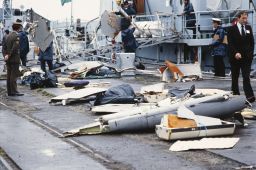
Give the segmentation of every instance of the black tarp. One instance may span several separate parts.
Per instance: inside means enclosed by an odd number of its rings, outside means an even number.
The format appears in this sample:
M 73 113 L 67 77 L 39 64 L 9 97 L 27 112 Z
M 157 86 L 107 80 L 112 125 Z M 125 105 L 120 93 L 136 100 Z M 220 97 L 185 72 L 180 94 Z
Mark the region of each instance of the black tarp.
M 125 103 L 126 104 L 131 103 L 135 103 L 135 93 L 132 87 L 128 84 L 121 84 L 123 85 L 116 86 L 109 89 L 104 93 L 98 95 L 96 98 L 94 105 L 100 105 L 112 103 L 117 103 L 121 104 Z
M 49 71 L 43 76 L 42 77 L 41 73 L 36 72 L 32 72 L 30 75 L 22 77 L 22 84 L 25 85 L 29 85 L 31 90 L 39 88 L 50 87 L 57 87 L 57 82 L 58 84 L 57 77 L 53 72 Z

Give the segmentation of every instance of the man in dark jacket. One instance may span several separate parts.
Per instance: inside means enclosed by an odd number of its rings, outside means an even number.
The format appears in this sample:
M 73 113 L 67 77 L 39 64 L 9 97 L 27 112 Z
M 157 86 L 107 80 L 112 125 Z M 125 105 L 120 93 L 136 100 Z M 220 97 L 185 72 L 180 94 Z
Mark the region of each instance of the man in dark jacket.
M 4 35 L 2 41 L 2 52 L 3 58 L 6 54 L 6 40 L 9 34 L 9 30 L 8 29 L 4 31 Z M 3 72 L 6 72 L 6 63 L 4 66 Z
M 136 15 L 136 12 L 134 8 L 130 5 L 128 1 L 124 1 L 122 5 L 121 3 L 121 6 L 124 11 L 124 13 L 125 11 L 128 16 L 132 16 Z M 116 15 L 124 15 L 120 12 L 115 12 Z
M 133 19 L 131 17 L 135 15 L 136 15 L 136 11 L 130 6 L 128 1 L 124 1 L 123 5 L 122 3 L 122 8 L 124 12 L 129 16 L 127 17 L 126 17 L 120 12 L 115 12 L 116 15 L 120 15 L 122 16 L 121 21 L 121 30 L 124 30 L 124 27 L 126 27 L 128 22 L 129 22 Z
M 130 21 L 128 20 L 127 19 L 126 23 L 121 26 L 122 33 L 121 31 L 121 33 L 122 41 L 125 53 L 134 53 L 136 50 L 138 46 L 138 43 L 135 38 L 133 34 L 135 30 L 136 29 L 132 26 Z
M 181 14 L 185 15 L 186 23 L 186 29 L 189 29 L 193 31 L 193 39 L 197 38 L 196 37 L 196 17 L 194 11 L 194 9 L 192 3 L 190 3 L 190 0 L 184 0 L 184 6 L 183 13 Z
M 19 96 L 24 95 L 17 91 L 17 79 L 20 75 L 19 67 L 20 61 L 20 52 L 19 39 L 18 32 L 21 28 L 22 27 L 21 23 L 15 22 L 14 22 L 12 26 L 13 32 L 11 32 L 8 36 L 6 40 L 6 50 L 4 58 L 6 62 L 7 68 L 7 88 L 8 96 Z
M 224 28 L 221 27 L 221 20 L 218 18 L 212 18 L 213 25 L 214 31 L 213 36 L 213 40 L 211 44 L 210 44 L 212 48 L 211 55 L 213 56 L 214 62 L 215 76 L 225 77 L 225 65 L 223 59 L 226 56 L 227 46 L 224 42 L 224 39 L 226 34 Z
M 238 20 L 237 24 L 231 27 L 228 31 L 228 39 L 229 55 L 231 68 L 232 78 L 232 88 L 233 94 L 238 95 L 240 95 L 238 82 L 240 70 L 242 71 L 243 83 L 243 87 L 247 100 L 251 103 L 255 101 L 255 97 L 251 86 L 250 80 L 250 76 L 251 64 L 253 59 L 254 45 L 254 40 L 253 33 L 252 29 L 250 25 L 247 25 L 248 15 L 247 11 L 243 11 L 238 14 Z
M 136 12 L 134 8 L 130 5 L 128 1 L 124 1 L 123 6 L 123 10 L 130 16 L 136 15 Z
M 52 41 L 45 51 L 42 51 L 40 48 L 39 55 L 39 60 L 41 65 L 41 69 L 45 72 L 46 72 L 46 62 L 49 68 L 49 70 L 52 70 L 53 68 L 53 43 Z M 48 31 L 50 31 L 50 27 L 48 27 Z
M 23 66 L 26 66 L 27 59 L 27 55 L 29 51 L 29 42 L 28 37 L 26 32 L 21 29 L 18 33 L 20 40 L 20 55 L 21 61 Z
M 9 34 L 9 30 L 5 30 L 4 33 L 5 31 L 2 41 L 2 53 L 4 57 L 6 53 L 6 41 L 7 37 Z

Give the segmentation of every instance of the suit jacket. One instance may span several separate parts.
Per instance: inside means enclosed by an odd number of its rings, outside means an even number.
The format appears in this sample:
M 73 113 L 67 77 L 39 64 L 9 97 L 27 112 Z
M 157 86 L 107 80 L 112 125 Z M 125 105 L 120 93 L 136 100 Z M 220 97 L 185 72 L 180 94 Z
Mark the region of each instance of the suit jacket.
M 9 64 L 20 64 L 20 52 L 19 37 L 17 33 L 18 32 L 11 32 L 8 36 L 6 40 L 6 54 L 10 55 L 9 56 L 8 60 L 6 61 L 8 65 Z
M 228 31 L 228 45 L 230 61 L 236 61 L 235 56 L 236 53 L 241 53 L 242 57 L 241 61 L 251 60 L 253 59 L 254 45 L 254 39 L 252 30 L 251 26 L 247 25 L 245 25 L 245 30 L 246 36 L 244 37 L 241 36 L 239 29 L 237 25 L 233 25 L 235 26 L 231 26 Z

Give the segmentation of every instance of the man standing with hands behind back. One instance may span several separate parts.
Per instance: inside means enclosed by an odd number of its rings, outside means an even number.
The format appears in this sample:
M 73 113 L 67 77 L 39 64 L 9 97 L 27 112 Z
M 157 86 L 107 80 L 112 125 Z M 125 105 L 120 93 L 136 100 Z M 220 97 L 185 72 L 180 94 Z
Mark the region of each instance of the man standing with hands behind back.
M 255 98 L 251 85 L 250 80 L 250 76 L 251 64 L 253 59 L 254 45 L 254 39 L 252 29 L 250 25 L 247 25 L 248 17 L 248 13 L 245 11 L 241 11 L 238 15 L 238 21 L 236 25 L 234 25 L 229 29 L 228 34 L 228 39 L 229 55 L 231 68 L 232 80 L 232 91 L 234 95 L 240 95 L 238 82 L 240 71 L 241 69 L 243 80 L 243 87 L 247 100 L 251 103 L 255 102 Z
M 4 58 L 6 62 L 7 68 L 7 88 L 8 96 L 22 96 L 23 94 L 18 92 L 17 89 L 17 79 L 20 75 L 19 67 L 20 63 L 20 49 L 18 32 L 21 28 L 22 26 L 20 22 L 14 22 L 12 26 L 13 31 L 10 33 L 6 40 L 6 44 L 5 47 L 6 49 Z

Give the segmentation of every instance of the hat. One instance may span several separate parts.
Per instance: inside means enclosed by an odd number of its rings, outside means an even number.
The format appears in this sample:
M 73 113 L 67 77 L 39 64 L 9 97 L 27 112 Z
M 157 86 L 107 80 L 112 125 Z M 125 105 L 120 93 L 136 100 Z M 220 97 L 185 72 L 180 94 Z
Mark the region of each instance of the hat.
M 14 23 L 13 21 L 13 25 L 18 25 L 22 26 L 22 21 L 19 19 L 17 19 Z
M 125 0 L 123 4 L 126 5 L 128 5 L 130 3 L 126 0 Z
M 217 22 L 221 22 L 221 19 L 217 18 L 212 18 L 212 21 Z

